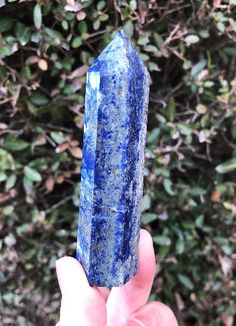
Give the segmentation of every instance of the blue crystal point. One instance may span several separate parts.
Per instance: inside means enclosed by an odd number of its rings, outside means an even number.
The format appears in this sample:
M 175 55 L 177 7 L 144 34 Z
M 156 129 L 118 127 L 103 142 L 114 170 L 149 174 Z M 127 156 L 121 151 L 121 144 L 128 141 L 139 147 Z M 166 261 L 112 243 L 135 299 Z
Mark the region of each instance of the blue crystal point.
M 146 68 L 127 36 L 121 30 L 98 57 L 88 71 L 87 76 L 82 167 L 79 220 L 78 225 L 77 258 L 82 264 L 87 274 L 90 285 L 110 287 L 124 285 L 137 271 L 138 245 L 141 219 L 145 138 L 146 134 L 147 113 L 150 79 Z

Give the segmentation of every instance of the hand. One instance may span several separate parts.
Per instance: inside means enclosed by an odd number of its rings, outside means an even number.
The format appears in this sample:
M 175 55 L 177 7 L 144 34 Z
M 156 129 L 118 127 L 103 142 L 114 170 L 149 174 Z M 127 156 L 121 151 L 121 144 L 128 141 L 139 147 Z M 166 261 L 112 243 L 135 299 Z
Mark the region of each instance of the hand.
M 176 319 L 172 311 L 165 305 L 159 302 L 155 301 L 147 303 L 155 275 L 156 265 L 153 244 L 150 234 L 146 230 L 141 230 L 139 250 L 138 272 L 131 280 L 121 287 L 115 287 L 110 291 L 105 288 L 91 287 L 88 282 L 86 275 L 80 263 L 75 259 L 71 257 L 63 257 L 56 262 L 56 268 L 58 280 L 62 295 L 60 315 L 60 320 L 57 326 L 136 326 L 178 326 Z

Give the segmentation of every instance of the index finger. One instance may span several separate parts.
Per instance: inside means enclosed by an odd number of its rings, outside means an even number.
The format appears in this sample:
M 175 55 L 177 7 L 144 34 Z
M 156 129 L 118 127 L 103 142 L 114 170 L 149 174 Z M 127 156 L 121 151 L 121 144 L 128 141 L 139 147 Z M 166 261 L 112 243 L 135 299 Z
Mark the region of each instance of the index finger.
M 106 308 L 104 296 L 101 293 L 96 287 L 91 287 L 88 282 L 87 277 L 82 266 L 75 258 L 69 257 L 63 257 L 56 262 L 56 269 L 60 288 L 62 295 L 59 326 L 72 326 L 83 325 L 90 326 L 97 325 L 101 326 L 106 325 Z

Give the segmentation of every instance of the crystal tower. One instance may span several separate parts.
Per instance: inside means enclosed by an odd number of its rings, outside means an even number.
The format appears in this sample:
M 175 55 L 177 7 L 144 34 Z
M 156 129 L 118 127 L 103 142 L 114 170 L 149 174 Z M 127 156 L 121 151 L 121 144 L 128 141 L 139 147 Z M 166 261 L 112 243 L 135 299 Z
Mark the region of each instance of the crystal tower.
M 81 185 L 77 248 L 77 258 L 85 268 L 90 285 L 110 287 L 124 285 L 137 271 L 138 245 L 141 219 L 143 182 L 144 152 L 146 133 L 147 113 L 150 79 L 147 70 L 128 37 L 121 30 L 114 38 L 90 67 L 87 74 L 83 149 L 82 170 L 82 181 Z

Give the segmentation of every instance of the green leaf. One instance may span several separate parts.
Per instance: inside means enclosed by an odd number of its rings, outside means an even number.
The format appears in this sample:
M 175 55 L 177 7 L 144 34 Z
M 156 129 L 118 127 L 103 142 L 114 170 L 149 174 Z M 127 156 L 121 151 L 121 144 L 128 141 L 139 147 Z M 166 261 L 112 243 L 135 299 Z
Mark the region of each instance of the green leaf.
M 80 37 L 75 37 L 72 42 L 72 47 L 74 48 L 78 48 L 81 44 L 82 46 L 82 38 Z
M 170 251 L 170 248 L 172 247 L 168 246 L 161 246 L 160 248 L 159 246 L 158 253 L 158 257 L 164 257 L 168 255 Z
M 131 0 L 129 4 L 129 6 L 131 10 L 131 11 L 135 11 L 137 8 L 137 4 L 136 0 Z
M 93 22 L 93 26 L 94 30 L 98 30 L 101 24 L 101 21 L 98 19 L 97 19 Z
M 38 106 L 42 106 L 48 104 L 49 101 L 47 97 L 43 94 L 37 92 L 35 93 L 30 97 L 30 101 L 35 105 Z
M 217 244 L 222 245 L 228 245 L 229 243 L 229 239 L 222 236 L 215 236 L 213 239 Z
M 157 47 L 153 45 L 146 45 L 144 48 L 145 51 L 148 52 L 157 53 L 158 51 Z
M 0 182 L 2 182 L 6 180 L 7 178 L 6 174 L 1 172 L 0 173 Z
M 42 178 L 39 172 L 36 170 L 28 166 L 25 166 L 24 169 L 24 173 L 25 175 L 29 180 L 38 182 L 42 181 Z
M 136 42 L 140 45 L 147 45 L 149 42 L 149 36 L 146 34 L 142 35 L 140 35 L 138 41 Z
M 26 45 L 29 42 L 30 38 L 30 29 L 23 24 L 18 22 L 16 25 L 15 32 L 16 30 L 16 36 L 18 40 L 22 46 Z
M 192 67 L 191 71 L 191 75 L 192 77 L 196 77 L 206 66 L 207 62 L 204 58 L 203 60 L 201 60 L 196 64 Z
M 11 55 L 18 50 L 18 47 L 16 42 L 12 41 L 13 42 L 1 47 L 0 45 L 0 58 L 4 58 Z
M 199 215 L 195 221 L 195 224 L 197 227 L 202 228 L 204 221 L 204 217 L 205 216 L 201 215 L 200 216 Z
M 30 249 L 25 252 L 24 257 L 27 261 L 28 260 L 32 259 L 32 258 L 37 252 L 38 251 L 34 248 L 32 249 Z
M 14 26 L 15 20 L 15 19 L 8 17 L 3 17 L 1 18 L 0 19 L 0 33 L 2 33 L 10 30 Z
M 218 29 L 222 34 L 225 30 L 225 24 L 223 22 L 219 21 L 219 23 L 218 21 L 216 25 Z
M 215 168 L 218 173 L 223 174 L 228 173 L 236 169 L 236 158 L 234 158 L 232 159 L 227 161 L 219 165 Z
M 68 21 L 64 20 L 62 22 L 62 26 L 64 30 L 68 30 L 69 26 Z
M 97 10 L 100 11 L 105 8 L 106 4 L 105 1 L 99 1 L 97 5 Z
M 58 144 L 61 144 L 65 142 L 66 140 L 66 138 L 64 134 L 60 131 L 57 132 L 55 131 L 51 132 L 50 131 L 50 135 L 53 140 Z
M 171 245 L 171 241 L 170 238 L 164 235 L 158 235 L 153 237 L 153 242 L 159 245 L 164 246 L 169 246 Z
M 30 144 L 27 142 L 19 138 L 15 138 L 11 136 L 8 136 L 5 140 L 3 145 L 5 149 L 16 151 L 20 151 L 25 149 L 29 147 Z
M 21 234 L 25 233 L 29 230 L 30 226 L 30 225 L 29 223 L 25 223 L 23 224 L 19 225 L 21 226 L 16 227 L 16 230 L 17 234 L 21 235 Z
M 16 32 L 16 36 L 18 40 L 22 46 L 26 45 L 29 42 L 30 38 L 30 30 L 28 26 L 27 28 L 24 24 L 18 23 L 17 22 L 15 30 Z
M 198 186 L 191 188 L 188 190 L 189 191 L 187 192 L 193 196 L 201 196 L 205 194 L 206 192 L 206 190 Z
M 31 37 L 31 41 L 37 43 L 39 43 L 41 39 L 41 35 L 40 31 L 38 31 L 33 33 L 32 33 Z
M 134 32 L 134 28 L 133 24 L 131 20 L 129 20 L 124 24 L 123 28 L 126 35 L 131 38 L 132 37 Z
M 34 20 L 34 24 L 37 29 L 40 29 L 42 24 L 42 13 L 40 4 L 36 4 L 34 8 L 33 15 Z
M 169 195 L 173 196 L 175 193 L 172 189 L 171 186 L 172 188 L 172 181 L 169 179 L 165 179 L 164 178 L 163 185 L 166 191 Z
M 167 109 L 167 117 L 170 122 L 173 122 L 175 118 L 176 112 L 176 108 L 175 101 L 173 97 L 171 97 L 168 102 Z
M 156 220 L 157 216 L 155 213 L 144 213 L 142 216 L 142 223 L 145 225 L 150 223 L 155 220 Z
M 14 187 L 16 182 L 16 178 L 17 179 L 15 174 L 11 174 L 7 179 L 6 184 L 6 189 L 10 189 Z
M 78 28 L 80 33 L 82 36 L 87 33 L 88 27 L 87 28 L 87 23 L 85 21 L 81 21 L 79 24 Z
M 223 245 L 221 248 L 223 252 L 227 255 L 231 255 L 232 253 L 232 247 L 231 247 L 227 245 Z
M 12 214 L 14 210 L 14 206 L 12 205 L 7 205 L 9 206 L 5 206 L 3 210 L 3 213 L 7 216 L 11 215 Z
M 143 211 L 148 210 L 151 206 L 151 199 L 149 194 L 145 194 L 143 197 L 142 205 L 142 209 Z
M 182 134 L 187 136 L 191 134 L 192 133 L 192 129 L 188 124 L 184 123 L 179 123 L 177 126 L 179 130 L 181 133 Z
M 26 101 L 27 107 L 27 108 L 32 115 L 37 116 L 39 112 L 38 108 L 29 101 Z
M 162 37 L 162 36 L 157 33 L 154 33 L 153 36 L 154 41 L 158 47 L 159 48 L 160 48 L 164 41 Z
M 48 43 L 53 45 L 56 46 L 60 45 L 63 40 L 63 37 L 61 33 L 53 29 L 49 28 L 45 28 L 44 30 L 45 36 L 47 40 Z
M 155 128 L 150 132 L 148 133 L 147 140 L 148 143 L 155 143 L 153 144 L 157 143 L 158 139 L 159 141 L 160 130 L 161 132 L 160 128 Z
M 105 14 L 103 14 L 99 16 L 99 20 L 103 22 L 109 19 L 109 15 Z
M 177 276 L 179 280 L 187 289 L 191 290 L 195 287 L 194 286 L 192 282 L 189 277 L 186 276 L 182 274 L 178 274 Z
M 184 243 L 183 239 L 179 239 L 176 244 L 176 251 L 178 254 L 182 254 L 184 251 L 185 247 L 185 243 Z
M 148 67 L 149 71 L 160 71 L 160 69 L 158 65 L 155 63 L 150 61 L 146 64 L 148 64 Z
M 200 39 L 197 35 L 193 34 L 190 34 L 185 37 L 185 42 L 189 44 L 195 44 L 199 42 L 200 40 Z
M 30 179 L 25 176 L 24 175 L 23 181 L 23 185 L 24 189 L 27 194 L 31 194 L 32 192 L 33 187 L 33 183 Z
M 214 82 L 209 80 L 204 83 L 204 87 L 209 88 L 213 87 L 214 86 Z
M 145 62 L 149 60 L 150 60 L 149 54 L 148 56 L 146 53 L 140 53 L 140 55 L 141 59 Z

